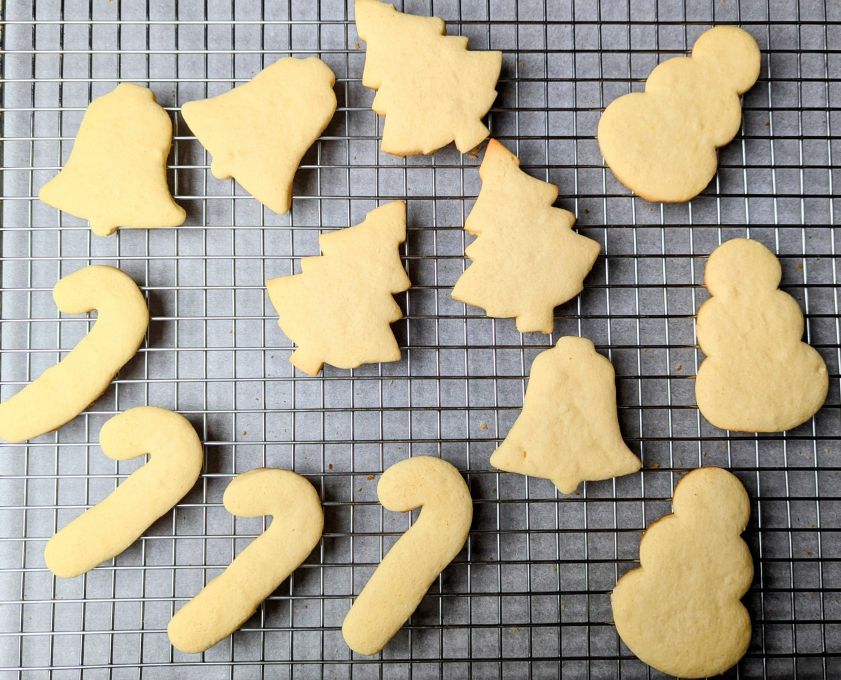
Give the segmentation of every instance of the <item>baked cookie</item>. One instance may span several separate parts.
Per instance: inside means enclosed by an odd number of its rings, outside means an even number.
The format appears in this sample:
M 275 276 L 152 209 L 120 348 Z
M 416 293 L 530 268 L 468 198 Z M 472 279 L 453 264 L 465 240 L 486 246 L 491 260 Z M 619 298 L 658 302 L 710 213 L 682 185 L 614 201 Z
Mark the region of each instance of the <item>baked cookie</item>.
M 353 604 L 342 625 L 344 639 L 352 650 L 363 655 L 373 655 L 380 651 L 411 616 L 434 581 L 461 550 L 467 538 L 472 520 L 472 500 L 467 486 L 456 468 L 439 458 L 420 456 L 404 460 L 388 468 L 382 476 L 377 488 L 379 500 L 386 509 L 396 512 L 407 512 L 421 507 L 420 514 L 415 522 L 387 553 Z
M 591 269 L 600 251 L 599 243 L 572 231 L 576 216 L 569 212 L 552 206 L 558 195 L 557 186 L 536 179 L 520 170 L 518 158 L 493 138 L 489 143 L 480 170 L 482 189 L 465 223 L 465 230 L 478 237 L 464 252 L 473 262 L 456 283 L 451 296 L 456 300 L 485 309 L 488 316 L 504 318 L 515 317 L 518 331 L 551 333 L 554 327 L 553 309 L 581 292 L 584 278 Z
M 640 547 L 640 568 L 630 571 L 619 580 L 611 598 L 614 621 L 621 639 L 641 660 L 660 671 L 682 678 L 699 678 L 721 674 L 736 664 L 748 649 L 751 637 L 751 618 L 739 599 L 749 590 L 753 577 L 753 562 L 747 545 L 740 537 L 750 518 L 750 503 L 744 488 L 736 477 L 721 468 L 705 467 L 688 473 L 676 486 L 673 502 L 674 513 L 657 520 L 643 535 Z
M 534 360 L 522 411 L 505 439 L 490 458 L 491 465 L 502 470 L 551 480 L 562 493 L 571 494 L 582 481 L 602 480 L 634 473 L 642 467 L 640 461 L 624 443 L 618 421 L 614 370 L 609 360 L 598 353 L 589 339 L 575 337 L 561 337 L 555 347 L 539 354 Z
M 704 32 L 695 43 L 691 57 L 672 58 L 658 65 L 647 79 L 644 93 L 631 93 L 614 100 L 605 110 L 598 125 L 598 142 L 606 163 L 620 182 L 646 200 L 664 202 L 683 202 L 691 200 L 707 186 L 717 171 L 717 149 L 729 143 L 739 131 L 742 116 L 740 95 L 750 89 L 759 77 L 760 53 L 757 43 L 749 33 L 735 26 L 718 26 Z
M 283 58 L 261 71 L 250 81 L 226 93 L 209 99 L 187 102 L 182 106 L 182 114 L 187 124 L 212 157 L 211 171 L 217 179 L 233 178 L 258 201 L 277 213 L 286 213 L 291 207 L 293 177 L 304 155 L 325 129 L 335 113 L 336 99 L 333 89 L 335 75 L 325 63 L 317 58 L 300 59 L 288 57 Z
M 158 105 L 152 90 L 124 82 L 108 94 L 93 100 L 85 113 L 68 161 L 58 175 L 41 188 L 38 198 L 48 205 L 89 221 L 91 230 L 99 236 L 111 235 L 120 227 L 173 227 L 183 224 L 187 214 L 173 199 L 167 186 L 166 165 L 172 138 L 172 125 L 166 111 Z
M 376 113 L 385 117 L 382 138 L 382 150 L 398 156 L 428 154 L 454 141 L 459 151 L 465 154 L 486 138 L 489 132 L 481 120 L 489 110 L 497 95 L 495 88 L 501 70 L 502 54 L 498 51 L 467 51 L 468 39 L 462 36 L 447 36 L 444 22 L 439 17 L 424 17 L 398 12 L 393 5 L 377 0 L 355 0 L 356 27 L 360 38 L 367 43 L 362 85 L 377 90 L 372 106 Z
M 402 263 L 398 247 L 406 238 L 405 202 L 396 201 L 379 207 L 368 213 L 364 222 L 356 226 L 320 235 L 321 256 L 301 258 L 301 274 L 268 280 L 266 284 L 270 300 L 278 313 L 280 328 L 298 347 L 289 358 L 292 364 L 309 375 L 316 375 L 325 362 L 340 368 L 354 368 L 366 363 L 399 361 L 401 352 L 389 324 L 403 317 L 392 295 L 407 290 L 411 284 Z
M 704 283 L 713 296 L 699 308 L 696 330 L 700 347 L 707 356 L 701 364 L 695 384 L 695 398 L 703 416 L 718 428 L 740 432 L 780 432 L 796 427 L 815 415 L 824 403 L 829 386 L 829 375 L 821 355 L 800 339 L 804 332 L 803 314 L 794 298 L 778 289 L 782 275 L 780 263 L 771 251 L 757 241 L 737 238 L 722 244 L 711 253 L 704 275 Z
M 696 401 L 701 413 L 718 428 L 745 432 L 777 432 L 791 429 L 809 420 L 823 405 L 828 391 L 828 372 L 822 357 L 809 345 L 801 341 L 804 331 L 803 315 L 796 301 L 778 288 L 782 274 L 780 263 L 772 252 L 757 241 L 739 238 L 727 241 L 712 252 L 706 265 L 704 282 L 712 296 L 698 310 L 696 331 L 699 344 L 706 356 L 699 368 L 696 383 Z
M 134 408 L 114 416 L 103 425 L 100 432 L 100 448 L 111 460 L 126 460 L 149 454 L 149 462 L 134 472 L 107 497 L 60 530 L 47 542 L 44 559 L 48 567 L 56 576 L 67 578 L 75 577 L 120 554 L 142 535 L 145 530 L 178 503 L 194 485 L 200 474 L 204 458 L 202 444 L 190 422 L 179 414 L 160 408 L 147 406 Z
M 56 365 L 47 369 L 35 380 L 0 405 L 0 438 L 13 442 L 20 442 L 57 429 L 77 416 L 105 391 L 122 366 L 134 356 L 142 343 L 149 323 L 149 313 L 143 295 L 133 280 L 121 271 L 110 266 L 92 265 L 64 277 L 56 284 L 53 295 L 59 310 L 66 314 L 80 314 L 97 310 L 98 318 L 90 332 Z
M 279 469 L 259 468 L 237 475 L 226 489 L 223 499 L 225 507 L 231 514 L 245 517 L 272 516 L 271 525 L 238 555 L 227 568 L 175 614 L 167 627 L 171 643 L 182 652 L 198 653 L 206 650 L 232 633 L 249 619 L 260 605 L 307 557 L 319 542 L 323 531 L 323 512 L 318 494 L 310 482 L 294 472 Z

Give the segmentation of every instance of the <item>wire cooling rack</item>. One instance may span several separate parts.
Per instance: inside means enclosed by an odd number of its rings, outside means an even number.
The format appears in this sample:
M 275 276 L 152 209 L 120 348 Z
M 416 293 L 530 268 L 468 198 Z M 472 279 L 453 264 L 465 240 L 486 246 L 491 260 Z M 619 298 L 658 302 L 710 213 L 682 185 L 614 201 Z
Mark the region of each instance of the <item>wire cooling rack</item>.
M 365 56 L 347 6 L 341 2 L 106 2 L 102 0 L 8 0 L 3 15 L 2 396 L 6 397 L 58 359 L 88 330 L 90 319 L 58 316 L 50 292 L 59 277 L 92 262 L 118 265 L 141 285 L 153 313 L 148 339 L 114 384 L 87 412 L 58 432 L 0 450 L 0 676 L 14 678 L 555 678 L 647 677 L 651 672 L 620 643 L 611 622 L 609 594 L 618 576 L 635 565 L 642 527 L 667 512 L 676 479 L 699 463 L 726 466 L 738 475 L 752 495 L 752 520 L 745 535 L 756 561 L 756 581 L 745 599 L 755 625 L 752 644 L 737 673 L 745 678 L 841 677 L 840 339 L 835 186 L 841 82 L 841 4 L 816 1 L 622 1 L 405 0 L 406 10 L 445 17 L 451 32 L 469 35 L 473 47 L 504 50 L 504 67 L 489 125 L 531 174 L 560 185 L 560 205 L 577 213 L 580 231 L 601 243 L 604 251 L 580 296 L 558 310 L 556 334 L 520 336 L 511 320 L 490 320 L 450 299 L 450 289 L 464 266 L 462 224 L 480 187 L 476 158 L 445 149 L 433 156 L 400 160 L 378 152 L 380 126 L 360 79 Z M 692 315 L 707 295 L 701 285 L 705 258 L 719 241 L 744 234 L 758 239 L 781 254 L 785 287 L 806 311 L 808 339 L 824 356 L 832 378 L 827 404 L 813 421 L 785 435 L 731 435 L 707 425 L 694 407 L 693 380 L 699 360 Z M 604 168 L 594 137 L 600 108 L 641 84 L 656 62 L 685 51 L 709 24 L 738 22 L 756 37 L 763 51 L 761 79 L 745 97 L 744 131 L 723 152 L 715 184 L 688 205 L 662 206 L 633 199 Z M 403 253 L 414 287 L 399 298 L 407 318 L 395 325 L 404 360 L 349 372 L 328 368 L 315 380 L 293 372 L 262 281 L 297 270 L 299 257 L 316 254 L 319 231 L 356 223 L 379 201 L 408 198 L 409 237 Z M 560 498 L 547 481 L 491 471 L 487 457 L 518 415 L 532 358 L 561 334 L 586 335 L 615 363 L 622 430 L 645 464 L 642 474 L 586 485 L 575 495 Z M 268 213 L 232 183 L 212 178 L 207 157 L 178 114 L 182 102 L 222 92 L 287 54 L 321 56 L 337 73 L 338 114 L 297 174 L 292 215 Z M 38 189 L 66 160 L 86 104 L 121 80 L 149 84 L 174 121 L 171 183 L 189 221 L 177 230 L 125 230 L 110 238 L 93 237 L 84 223 L 37 202 Z M 464 471 L 476 503 L 470 541 L 380 658 L 353 657 L 340 638 L 342 618 L 381 556 L 408 525 L 408 517 L 383 511 L 375 496 L 376 480 L 385 467 L 412 454 L 440 455 Z M 326 506 L 325 537 L 316 551 L 238 633 L 199 657 L 171 649 L 164 630 L 172 614 L 263 528 L 260 521 L 231 518 L 220 503 L 231 475 L 261 465 L 291 468 L 313 480 Z M 99 428 L 110 415 L 144 403 L 176 409 L 192 420 L 206 445 L 206 464 L 201 481 L 186 499 L 121 556 L 77 579 L 56 581 L 44 567 L 43 546 L 56 529 L 106 494 L 138 464 L 110 462 L 97 448 Z

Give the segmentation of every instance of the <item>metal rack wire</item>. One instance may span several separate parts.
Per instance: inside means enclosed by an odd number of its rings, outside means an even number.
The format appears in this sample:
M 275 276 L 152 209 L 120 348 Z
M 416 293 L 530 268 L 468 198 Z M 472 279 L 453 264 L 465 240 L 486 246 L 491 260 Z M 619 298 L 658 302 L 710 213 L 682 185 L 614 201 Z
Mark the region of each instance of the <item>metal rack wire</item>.
M 449 290 L 463 267 L 463 221 L 479 188 L 476 159 L 447 149 L 433 156 L 400 160 L 377 152 L 379 125 L 359 80 L 364 59 L 347 2 L 237 1 L 106 3 L 99 0 L 12 1 L 3 8 L 3 171 L 0 372 L 4 399 L 74 345 L 91 320 L 58 316 L 49 294 L 58 277 L 91 262 L 117 264 L 142 284 L 153 318 L 147 342 L 103 397 L 66 428 L 26 444 L 0 446 L 0 676 L 26 678 L 646 677 L 652 673 L 621 645 L 611 624 L 609 594 L 618 576 L 635 564 L 642 527 L 666 512 L 676 478 L 701 463 L 728 466 L 746 484 L 754 503 L 747 539 L 756 561 L 756 580 L 746 600 L 754 622 L 754 640 L 737 673 L 746 677 L 841 677 L 841 554 L 838 443 L 841 433 L 839 296 L 834 161 L 837 149 L 841 7 L 829 2 L 662 1 L 656 2 L 404 0 L 406 10 L 442 16 L 475 47 L 505 51 L 499 98 L 490 116 L 491 133 L 517 152 L 526 171 L 560 185 L 560 205 L 576 212 L 580 231 L 602 243 L 604 251 L 581 296 L 560 309 L 556 333 L 588 335 L 616 364 L 622 430 L 646 466 L 642 474 L 585 486 L 579 494 L 559 498 L 548 482 L 490 471 L 487 457 L 518 414 L 531 360 L 551 339 L 517 334 L 511 321 L 491 321 L 451 300 Z M 781 436 L 732 436 L 709 426 L 694 409 L 693 379 L 699 360 L 692 315 L 706 294 L 701 285 L 704 258 L 721 239 L 747 234 L 777 249 L 783 261 L 784 285 L 806 311 L 808 339 L 825 357 L 832 377 L 828 403 L 812 422 Z M 763 48 L 761 79 L 745 98 L 744 132 L 721 153 L 721 169 L 712 187 L 689 205 L 660 206 L 633 199 L 604 168 L 594 136 L 600 108 L 620 94 L 638 88 L 657 60 L 685 51 L 703 29 L 720 22 L 740 22 Z M 328 368 L 318 380 L 295 375 L 286 361 L 292 347 L 279 331 L 263 290 L 264 279 L 294 271 L 299 257 L 316 253 L 318 232 L 354 223 L 380 200 L 405 197 L 410 201 L 405 263 L 415 286 L 400 299 L 407 317 L 395 327 L 405 354 L 402 362 L 347 372 Z M 286 54 L 320 54 L 336 72 L 340 110 L 298 174 L 292 215 L 275 217 L 229 182 L 217 181 L 177 110 L 184 101 L 222 92 Z M 65 161 L 86 104 L 122 79 L 149 85 L 173 118 L 172 186 L 190 218 L 177 230 L 124 230 L 108 239 L 93 237 L 83 223 L 37 202 L 37 190 Z M 353 596 L 409 520 L 383 511 L 376 500 L 375 479 L 386 466 L 413 453 L 440 455 L 463 469 L 477 503 L 468 545 L 431 591 L 409 624 L 378 658 L 352 657 L 338 630 Z M 202 656 L 181 655 L 169 646 L 164 629 L 173 611 L 263 529 L 259 521 L 232 520 L 220 503 L 230 476 L 258 465 L 291 467 L 316 483 L 326 508 L 325 536 L 316 552 L 239 632 Z M 207 465 L 198 488 L 124 554 L 78 579 L 54 580 L 43 564 L 44 541 L 85 506 L 99 500 L 137 465 L 109 462 L 97 449 L 98 428 L 112 413 L 146 403 L 177 409 L 192 420 L 206 444 Z

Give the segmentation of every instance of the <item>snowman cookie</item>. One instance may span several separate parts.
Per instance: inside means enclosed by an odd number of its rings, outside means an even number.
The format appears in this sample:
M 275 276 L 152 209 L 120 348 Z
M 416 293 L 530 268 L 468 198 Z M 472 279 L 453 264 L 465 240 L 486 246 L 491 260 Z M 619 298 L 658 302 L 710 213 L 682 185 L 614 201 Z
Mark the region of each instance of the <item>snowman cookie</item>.
M 805 422 L 817 412 L 825 401 L 828 389 L 828 373 L 823 359 L 812 347 L 801 341 L 804 331 L 803 315 L 796 301 L 778 288 L 782 273 L 779 262 L 772 252 L 756 241 L 741 238 L 731 240 L 718 247 L 710 256 L 705 270 L 705 284 L 713 297 L 702 305 L 697 314 L 697 338 L 706 358 L 700 366 L 696 382 L 696 402 L 703 415 L 718 428 L 746 432 L 776 432 L 790 429 Z
M 735 26 L 717 26 L 703 33 L 694 45 L 691 56 L 670 59 L 657 66 L 646 81 L 645 92 L 627 94 L 612 102 L 601 117 L 598 128 L 598 142 L 606 163 L 620 182 L 648 201 L 685 202 L 699 194 L 709 183 L 717 171 L 717 149 L 729 143 L 737 133 L 741 124 L 740 95 L 751 88 L 759 76 L 760 50 L 751 34 Z

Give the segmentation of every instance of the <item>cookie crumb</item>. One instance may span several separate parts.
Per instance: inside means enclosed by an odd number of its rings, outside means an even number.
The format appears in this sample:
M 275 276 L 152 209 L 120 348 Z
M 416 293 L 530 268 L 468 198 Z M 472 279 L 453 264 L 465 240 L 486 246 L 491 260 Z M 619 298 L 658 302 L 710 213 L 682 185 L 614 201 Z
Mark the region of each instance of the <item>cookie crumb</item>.
M 372 474 L 370 475 L 368 475 L 367 478 L 368 481 L 372 481 L 373 480 L 375 476 Z

